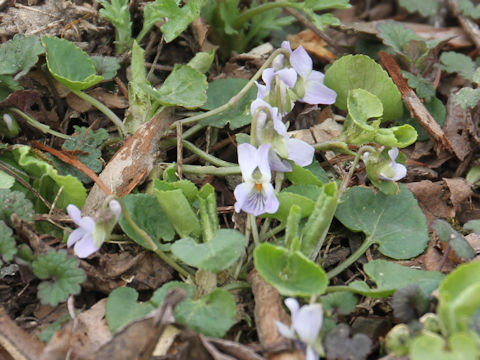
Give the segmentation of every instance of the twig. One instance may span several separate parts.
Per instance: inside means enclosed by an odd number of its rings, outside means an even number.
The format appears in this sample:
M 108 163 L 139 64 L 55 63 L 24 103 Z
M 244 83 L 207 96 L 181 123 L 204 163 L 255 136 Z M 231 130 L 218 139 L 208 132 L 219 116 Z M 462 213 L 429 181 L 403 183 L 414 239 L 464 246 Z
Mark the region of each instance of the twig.
M 476 23 L 470 19 L 466 18 L 461 12 L 458 5 L 458 0 L 448 0 L 448 6 L 454 15 L 457 19 L 463 29 L 469 36 L 475 45 L 477 49 L 480 49 L 480 29 Z
M 334 42 L 330 37 L 320 30 L 309 20 L 302 14 L 296 10 L 288 7 L 284 10 L 294 17 L 304 26 L 311 30 L 316 35 L 323 40 L 338 54 L 344 54 L 347 52 L 343 48 Z
M 107 195 L 112 194 L 110 190 L 96 174 L 72 155 L 64 153 L 60 151 L 47 146 L 40 143 L 36 141 L 32 141 L 31 144 L 34 147 L 44 151 L 48 152 L 66 163 L 71 165 L 81 171 L 87 176 L 95 182 Z
M 415 93 L 408 85 L 407 81 L 402 77 L 400 68 L 392 56 L 382 51 L 379 53 L 380 59 L 380 63 L 384 66 L 401 93 L 403 102 L 420 124 L 428 133 L 433 138 L 437 145 L 437 153 L 439 150 L 439 145 L 443 146 L 448 151 L 454 153 L 451 144 L 438 124 Z

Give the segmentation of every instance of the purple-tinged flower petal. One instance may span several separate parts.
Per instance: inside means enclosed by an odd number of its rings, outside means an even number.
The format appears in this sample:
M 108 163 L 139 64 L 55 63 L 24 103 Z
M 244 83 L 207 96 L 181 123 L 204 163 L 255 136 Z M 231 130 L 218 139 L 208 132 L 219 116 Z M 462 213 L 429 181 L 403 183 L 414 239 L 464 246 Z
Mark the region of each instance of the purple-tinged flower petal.
M 70 234 L 67 241 L 67 247 L 70 247 L 78 241 L 84 236 L 85 236 L 85 232 L 82 228 L 78 228 L 73 231 Z
M 287 306 L 290 311 L 291 316 L 293 322 L 293 318 L 295 318 L 300 308 L 299 302 L 294 298 L 288 298 L 284 300 L 285 305 Z
M 271 172 L 269 164 L 269 156 L 270 144 L 262 144 L 260 146 L 255 154 L 255 162 L 257 165 L 261 173 L 263 182 L 270 182 L 271 178 Z
M 287 131 L 286 127 L 282 120 L 282 116 L 280 115 L 277 107 L 273 107 L 268 103 L 262 99 L 258 98 L 252 102 L 250 108 L 250 112 L 252 116 L 257 116 L 257 132 L 259 136 L 266 122 L 266 119 L 263 114 L 265 114 L 268 109 L 270 119 L 273 121 L 274 128 L 276 132 L 283 136 L 286 135 Z M 258 112 L 256 111 L 260 108 L 264 109 Z
M 237 185 L 234 191 L 234 195 L 236 199 L 236 203 L 234 204 L 235 210 L 236 212 L 240 212 L 243 208 L 250 194 L 256 190 L 255 188 L 255 184 L 252 182 L 247 182 Z
M 80 209 L 76 206 L 72 204 L 71 204 L 67 206 L 67 212 L 70 217 L 75 224 L 78 225 L 79 225 L 81 218 L 81 213 Z
M 275 73 L 281 81 L 283 81 L 289 88 L 293 88 L 294 87 L 297 80 L 297 73 L 294 69 L 290 68 L 286 68 L 280 70 Z
M 313 348 L 312 346 L 307 346 L 306 353 L 306 355 L 305 360 L 317 360 L 319 359 L 319 355 L 317 353 Z
M 279 204 L 278 200 L 275 195 L 273 187 L 270 183 L 261 184 L 261 189 L 259 192 L 255 185 L 253 186 L 247 187 L 248 183 L 242 183 L 235 188 L 234 193 L 237 200 L 235 207 L 236 211 L 242 210 L 252 215 L 257 216 L 266 213 L 274 213 L 278 210 Z
M 275 151 L 271 150 L 269 154 L 269 162 L 271 170 L 278 172 L 290 172 L 292 171 L 292 167 L 290 163 L 286 160 L 282 160 Z
M 298 165 L 303 167 L 311 164 L 312 163 L 315 151 L 314 147 L 303 141 L 298 139 L 290 139 L 290 137 L 287 141 L 288 159 L 294 161 Z
M 265 83 L 267 92 L 270 91 L 273 80 L 275 74 L 275 70 L 272 68 L 266 68 L 262 73 L 262 79 L 264 82 Z
M 88 216 L 84 216 L 86 217 L 82 217 L 78 225 L 80 227 L 79 228 L 83 229 L 86 233 L 93 233 L 95 229 L 96 223 L 94 219 Z
M 99 248 L 95 245 L 94 240 L 92 235 L 87 235 L 77 242 L 76 243 L 74 247 L 74 254 L 80 258 L 85 258 L 89 256 L 99 250 Z
M 299 46 L 291 53 L 290 58 L 290 62 L 292 66 L 295 70 L 302 78 L 307 79 L 311 72 L 312 72 L 313 64 L 312 60 L 305 49 L 301 46 Z
M 291 46 L 289 41 L 286 40 L 281 43 L 281 48 L 285 49 L 286 50 L 291 53 L 292 53 L 292 51 Z
M 266 86 L 261 84 L 257 82 L 255 82 L 258 91 L 257 92 L 257 99 L 262 99 L 262 101 L 265 97 L 267 92 Z
M 397 149 L 396 147 L 389 150 L 388 153 L 391 160 L 391 162 L 390 166 L 392 169 L 394 174 L 393 176 L 389 176 L 386 174 L 381 172 L 379 176 L 380 179 L 388 181 L 397 181 L 401 179 L 406 176 L 407 172 L 407 168 L 402 164 L 396 163 L 396 159 L 399 153 L 398 147 Z
M 276 71 L 283 69 L 285 66 L 285 55 L 283 54 L 278 54 L 272 62 L 272 68 Z
M 257 150 L 254 146 L 248 143 L 243 143 L 238 146 L 237 150 L 238 152 L 238 161 L 244 180 L 250 180 L 252 175 L 254 171 L 257 167 L 257 163 L 255 161 Z
M 318 336 L 323 323 L 323 310 L 321 304 L 311 304 L 302 306 L 296 314 L 295 318 L 292 318 L 292 326 L 297 333 L 300 339 L 307 344 L 313 344 L 316 340 Z
M 305 81 L 305 93 L 304 97 L 300 100 L 309 104 L 331 104 L 335 103 L 337 95 L 335 91 L 327 87 L 323 82 L 324 75 L 320 72 L 316 71 L 312 71 L 309 76 Z
M 122 208 L 120 204 L 117 200 L 111 200 L 109 203 L 109 207 L 112 212 L 115 216 L 115 223 L 117 222 L 121 214 L 122 210 Z
M 296 335 L 294 330 L 290 327 L 282 323 L 283 322 L 276 321 L 276 324 L 277 328 L 281 335 L 289 339 L 294 340 L 296 339 Z

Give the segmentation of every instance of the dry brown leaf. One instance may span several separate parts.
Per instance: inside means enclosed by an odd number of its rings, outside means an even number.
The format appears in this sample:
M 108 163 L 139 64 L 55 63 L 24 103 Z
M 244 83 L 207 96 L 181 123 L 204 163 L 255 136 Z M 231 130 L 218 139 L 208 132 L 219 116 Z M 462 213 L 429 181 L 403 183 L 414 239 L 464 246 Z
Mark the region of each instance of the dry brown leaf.
M 96 88 L 86 93 L 89 95 L 103 103 L 110 109 L 124 109 L 129 106 L 128 101 L 126 98 L 120 95 L 110 93 L 101 88 Z M 74 110 L 81 113 L 93 110 L 95 109 L 91 104 L 78 97 L 78 96 L 70 92 L 66 97 L 67 104 Z
M 457 158 L 462 161 L 471 153 L 473 149 L 470 144 L 469 135 L 469 131 L 473 126 L 472 117 L 470 112 L 464 110 L 455 104 L 454 100 L 456 95 L 452 94 L 449 97 L 447 104 L 447 116 L 443 128 L 445 135 L 448 139 Z
M 312 30 L 307 29 L 295 35 L 288 35 L 286 40 L 290 41 L 291 48 L 294 49 L 299 46 L 303 46 L 309 53 L 316 55 L 320 59 L 328 62 L 332 61 L 336 59 L 336 55 L 327 49 L 327 43 L 316 35 Z
M 468 200 L 473 193 L 470 184 L 466 180 L 462 178 L 458 178 L 452 179 L 444 178 L 444 180 L 447 185 L 450 192 L 450 196 L 449 197 L 451 202 L 453 206 L 453 209 L 455 213 L 462 209 L 462 206 L 466 200 Z

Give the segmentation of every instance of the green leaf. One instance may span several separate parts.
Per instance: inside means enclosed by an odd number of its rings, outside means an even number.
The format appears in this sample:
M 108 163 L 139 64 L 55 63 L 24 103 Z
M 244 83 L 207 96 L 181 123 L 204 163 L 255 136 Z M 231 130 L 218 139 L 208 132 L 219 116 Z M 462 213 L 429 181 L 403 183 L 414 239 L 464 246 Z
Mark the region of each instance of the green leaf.
M 404 125 L 387 128 L 381 128 L 377 130 L 374 137 L 374 141 L 378 144 L 390 147 L 404 148 L 414 143 L 417 139 L 417 132 L 412 125 L 405 124 Z
M 460 10 L 465 16 L 470 17 L 474 19 L 476 19 L 480 18 L 480 5 L 474 5 L 471 0 L 459 0 L 458 2 L 458 6 Z
M 402 53 L 405 45 L 409 43 L 413 40 L 422 40 L 422 38 L 416 35 L 414 31 L 406 28 L 403 24 L 392 21 L 391 21 L 377 25 L 377 28 L 379 32 L 379 36 L 383 41 L 384 44 L 391 47 L 398 53 Z
M 349 0 L 324 0 L 319 2 L 318 0 L 305 0 L 305 7 L 309 8 L 315 11 L 320 11 L 328 9 L 346 9 L 351 7 L 350 3 L 349 5 Z
M 44 54 L 44 50 L 37 36 L 28 36 L 17 34 L 12 39 L 4 43 L 0 47 L 0 75 L 12 75 L 14 80 L 18 80 L 21 77 L 29 72 L 32 67 L 38 62 L 38 55 Z
M 116 76 L 117 72 L 120 68 L 120 63 L 116 57 L 106 56 L 99 56 L 95 55 L 90 57 L 95 67 L 97 74 L 101 75 L 104 80 L 111 80 Z
M 196 300 L 186 300 L 176 307 L 174 314 L 176 321 L 183 324 L 196 331 L 201 332 L 203 335 L 222 338 L 228 330 L 236 321 L 236 305 L 233 296 L 227 291 L 223 289 L 217 289 L 205 296 Z
M 177 233 L 183 238 L 188 236 L 191 234 L 198 237 L 201 233 L 201 228 L 200 223 L 196 215 L 192 209 L 189 202 L 182 191 L 179 189 L 165 191 L 155 188 L 154 192 L 157 199 Z
M 164 36 L 167 43 L 173 40 L 188 27 L 188 25 L 200 15 L 200 11 L 205 1 L 206 0 L 192 0 L 187 2 L 184 6 L 180 8 L 176 0 L 156 0 L 155 2 L 147 4 L 144 9 L 144 23 L 142 31 L 142 37 L 155 23 L 166 20 L 161 27 Z
M 380 99 L 383 105 L 383 121 L 389 121 L 394 120 L 400 117 L 403 112 L 403 105 L 400 92 L 386 72 L 373 60 L 367 56 L 363 55 L 348 55 L 336 60 L 330 68 L 326 71 L 324 81 L 325 85 L 337 92 L 337 99 L 335 105 L 343 110 L 347 110 L 347 99 L 350 91 L 358 88 L 366 90 L 375 95 Z
M 161 306 L 165 298 L 170 290 L 174 288 L 181 288 L 185 290 L 187 294 L 185 300 L 191 299 L 195 294 L 195 286 L 191 285 L 192 284 L 185 283 L 178 281 L 171 281 L 164 284 L 158 289 L 154 292 L 149 302 L 153 304 L 153 305 L 157 307 Z M 182 305 L 183 301 L 182 301 L 177 307 Z
M 443 52 L 440 57 L 441 66 L 443 70 L 449 73 L 457 73 L 467 80 L 472 80 L 473 75 L 476 67 L 474 61 L 470 57 L 460 53 L 452 51 Z
M 174 255 L 187 264 L 194 267 L 215 273 L 219 273 L 233 264 L 243 253 L 246 245 L 244 236 L 239 232 L 235 230 L 225 229 L 219 229 L 212 239 L 204 243 L 197 243 L 193 238 L 187 238 L 178 240 L 172 245 L 171 250 Z
M 337 193 L 337 185 L 334 181 L 321 186 L 321 192 L 315 203 L 315 207 L 312 213 L 309 217 L 303 229 L 301 236 L 301 252 L 312 260 L 316 258 L 326 236 L 337 207 L 338 200 Z
M 11 224 L 11 216 L 14 212 L 21 220 L 31 221 L 33 220 L 34 212 L 32 203 L 27 199 L 25 198 L 25 194 L 19 191 L 11 191 L 7 189 L 0 189 L 0 220 L 7 224 Z
M 470 108 L 471 109 L 477 106 L 479 101 L 480 101 L 480 89 L 473 89 L 469 87 L 464 87 L 457 92 L 454 100 L 456 105 L 460 106 L 461 108 L 465 110 Z
M 129 107 L 126 112 L 125 119 L 125 126 L 128 133 L 132 134 L 136 132 L 143 124 L 149 120 L 150 115 L 150 111 L 152 107 L 150 96 L 149 94 L 142 86 L 150 87 L 146 77 L 145 63 L 144 56 L 144 50 L 134 41 L 132 46 L 131 67 L 131 80 L 128 85 L 129 103 Z
M 66 251 L 61 250 L 57 252 L 50 251 L 43 255 L 39 255 L 37 259 L 32 264 L 32 271 L 39 279 L 51 279 L 51 281 L 42 281 L 38 287 L 38 296 L 42 304 L 47 304 L 51 306 L 55 306 L 59 303 L 67 300 L 68 296 L 79 294 L 81 290 L 80 284 L 86 279 L 84 271 L 78 267 L 78 259 L 67 256 Z
M 122 198 L 124 206 L 137 226 L 148 234 L 154 243 L 159 247 L 161 246 L 161 240 L 168 241 L 172 241 L 175 235 L 175 231 L 166 214 L 160 205 L 155 196 L 147 194 L 129 194 Z M 121 217 L 119 223 L 124 233 L 137 243 L 147 249 L 152 250 L 149 244 L 145 243 L 143 238 L 137 234 L 124 217 Z
M 156 179 L 154 182 L 154 188 L 158 190 L 165 191 L 173 190 L 177 189 L 181 190 L 191 205 L 196 200 L 199 193 L 199 191 L 195 184 L 188 180 L 184 179 L 182 180 L 168 181 Z
M 299 251 L 291 252 L 284 248 L 267 243 L 263 243 L 255 248 L 254 253 L 254 263 L 255 267 L 261 276 L 271 285 L 277 289 L 281 295 L 288 296 L 305 296 L 318 295 L 324 293 L 328 283 L 328 279 L 324 270 L 317 264 L 310 260 Z
M 104 8 L 99 10 L 100 15 L 104 17 L 114 25 L 116 30 L 115 39 L 116 53 L 119 54 L 129 49 L 132 42 L 131 34 L 132 30 L 132 25 L 129 7 L 129 0 L 100 0 L 98 1 Z
M 465 222 L 464 228 L 465 230 L 469 230 L 475 233 L 480 234 L 480 220 L 471 220 L 466 223 Z
M 42 36 L 42 42 L 46 52 L 47 65 L 50 72 L 55 79 L 63 85 L 72 90 L 82 90 L 90 87 L 102 81 L 104 77 L 96 75 L 96 70 L 94 65 L 88 54 L 71 42 L 64 39 L 46 36 Z
M 86 190 L 81 182 L 76 178 L 70 175 L 64 176 L 59 175 L 57 170 L 53 166 L 46 162 L 37 158 L 30 153 L 30 147 L 26 146 L 22 146 L 13 150 L 13 155 L 20 166 L 30 175 L 35 179 L 33 185 L 37 190 L 41 190 L 41 194 L 51 202 L 56 201 L 56 206 L 62 209 L 71 203 L 78 207 L 82 207 L 86 198 Z M 58 196 L 59 187 L 63 187 L 62 192 Z
M 307 185 L 292 185 L 288 187 L 283 189 L 283 191 L 303 196 L 315 202 L 323 191 L 322 185 L 311 185 L 305 184 Z
M 138 294 L 135 289 L 127 287 L 119 287 L 111 292 L 108 297 L 105 306 L 105 315 L 106 321 L 112 333 L 114 333 L 132 321 L 142 318 L 151 312 L 154 308 L 150 303 L 137 303 L 138 298 Z
M 75 151 L 75 157 L 92 171 L 98 174 L 102 169 L 103 165 L 100 159 L 102 154 L 99 147 L 108 137 L 108 133 L 106 129 L 101 128 L 97 130 L 92 130 L 86 127 L 81 127 L 74 125 L 75 133 L 63 143 L 62 148 L 68 152 Z M 90 183 L 93 181 L 82 172 L 69 164 L 65 163 L 56 157 L 52 156 L 48 156 L 58 171 L 62 175 L 71 175 L 77 178 L 86 184 Z
M 306 217 L 310 215 L 314 209 L 315 202 L 307 197 L 290 192 L 285 189 L 277 195 L 280 204 L 279 208 L 275 214 L 268 214 L 262 215 L 265 217 L 274 218 L 284 223 L 286 220 L 290 211 L 291 205 L 298 205 L 301 209 L 301 218 Z
M 13 257 L 17 252 L 15 239 L 12 237 L 13 233 L 11 229 L 7 226 L 3 220 L 0 220 L 0 253 L 4 261 L 7 262 L 12 261 Z M 0 263 L 1 266 L 1 260 Z
M 192 109 L 200 107 L 206 102 L 207 98 L 206 92 L 208 84 L 205 75 L 187 65 L 182 65 L 176 64 L 173 70 L 159 89 L 153 89 L 147 86 L 140 86 L 144 89 L 155 99 L 164 106 L 182 106 L 188 109 Z
M 335 292 L 325 295 L 321 296 L 320 301 L 325 311 L 337 313 L 341 315 L 347 315 L 352 312 L 355 308 L 358 302 L 357 296 L 349 292 L 344 291 L 340 292 Z
M 400 184 L 400 192 L 396 195 L 386 195 L 382 193 L 375 194 L 371 189 L 362 187 L 352 187 L 343 195 L 335 216 L 350 230 L 356 232 L 364 232 L 371 243 L 379 244 L 379 251 L 386 256 L 396 259 L 407 259 L 418 255 L 424 251 L 429 239 L 427 226 L 425 217 L 412 193 L 404 185 Z
M 202 119 L 199 123 L 206 126 L 212 126 L 221 128 L 229 124 L 231 129 L 233 130 L 251 123 L 250 104 L 256 97 L 256 88 L 251 88 L 240 100 L 238 103 L 229 109 L 219 114 Z M 227 78 L 212 81 L 209 85 L 207 92 L 207 101 L 201 108 L 207 110 L 212 110 L 225 104 L 243 88 L 249 80 L 236 78 Z
M 424 0 L 420 1 L 412 0 L 399 0 L 399 5 L 405 8 L 411 13 L 417 12 L 421 14 L 421 15 L 425 17 L 432 16 L 436 15 L 439 9 L 439 4 L 437 0 Z
M 206 73 L 210 68 L 214 60 L 215 56 L 215 48 L 214 48 L 209 52 L 200 52 L 196 53 L 194 57 L 186 64 L 201 73 Z
M 472 259 L 475 255 L 475 251 L 472 247 L 466 240 L 463 235 L 456 231 L 451 227 L 449 223 L 444 220 L 440 219 L 436 219 L 433 225 L 433 228 L 436 233 L 441 241 L 448 243 L 457 256 L 463 259 L 467 260 Z
M 414 269 L 388 261 L 379 259 L 370 261 L 363 266 L 365 272 L 371 280 L 375 282 L 377 286 L 376 288 L 370 288 L 364 281 L 355 281 L 349 284 L 349 287 L 353 289 L 361 295 L 372 297 L 383 297 L 391 295 L 397 290 L 405 287 L 410 284 L 417 284 L 423 290 L 425 294 L 429 294 L 436 289 L 444 277 L 440 272 L 432 271 L 426 271 Z
M 435 95 L 436 90 L 431 82 L 420 75 L 415 75 L 411 73 L 406 71 L 402 71 L 402 76 L 408 80 L 408 85 L 415 90 L 418 97 L 425 99 L 426 102 L 430 102 Z
M 439 298 L 438 313 L 441 326 L 443 332 L 450 335 L 456 332 L 468 330 L 471 317 L 480 305 L 480 280 L 478 276 L 480 272 L 480 261 L 475 261 L 465 264 L 459 265 L 454 271 L 447 275 L 440 285 L 439 290 Z
M 469 333 L 457 333 L 448 338 L 448 346 L 444 338 L 437 334 L 430 332 L 422 332 L 419 336 L 415 337 L 412 342 L 410 348 L 410 358 L 413 360 L 425 360 L 429 359 L 444 360 L 456 360 L 460 359 L 465 360 L 474 360 L 478 359 L 479 352 L 474 338 Z

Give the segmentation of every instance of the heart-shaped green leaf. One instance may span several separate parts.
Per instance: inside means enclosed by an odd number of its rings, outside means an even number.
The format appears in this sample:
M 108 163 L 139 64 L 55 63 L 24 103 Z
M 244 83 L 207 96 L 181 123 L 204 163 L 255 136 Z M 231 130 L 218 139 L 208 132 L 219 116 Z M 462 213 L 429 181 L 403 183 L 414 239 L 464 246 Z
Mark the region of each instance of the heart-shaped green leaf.
M 397 290 L 411 284 L 417 284 L 427 295 L 436 289 L 444 277 L 440 272 L 430 271 L 424 271 L 403 266 L 389 261 L 381 260 L 372 260 L 364 265 L 364 272 L 376 283 L 377 288 L 371 289 L 364 281 L 355 281 L 349 284 L 349 287 L 356 290 L 356 292 L 365 296 L 374 297 L 384 297 L 392 294 Z
M 146 232 L 157 246 L 161 245 L 160 240 L 172 241 L 175 235 L 175 231 L 167 216 L 155 196 L 147 194 L 129 194 L 122 198 L 124 204 L 132 219 L 140 229 Z M 144 242 L 143 238 L 137 234 L 126 219 L 122 217 L 119 222 L 122 229 L 129 237 L 140 245 L 151 250 L 150 245 Z
M 236 305 L 233 296 L 227 291 L 223 289 L 217 289 L 207 295 L 197 300 L 186 300 L 176 307 L 174 315 L 176 320 L 192 329 L 202 333 L 205 335 L 215 337 L 223 337 L 228 330 L 236 321 Z
M 375 194 L 372 189 L 361 187 L 352 187 L 344 194 L 338 207 L 335 215 L 346 227 L 355 232 L 364 232 L 370 244 L 378 244 L 380 253 L 395 259 L 407 259 L 418 255 L 424 251 L 429 239 L 427 226 L 425 217 L 412 194 L 404 185 L 400 184 L 400 192 L 396 195 L 386 195 L 382 193 Z
M 251 101 L 255 99 L 256 95 L 256 89 L 252 88 L 240 99 L 239 102 L 227 110 L 219 114 L 211 116 L 201 120 L 199 124 L 208 125 L 221 128 L 229 124 L 231 129 L 233 130 L 251 123 L 250 106 Z M 213 80 L 209 85 L 207 92 L 207 102 L 201 107 L 206 110 L 212 110 L 225 104 L 243 88 L 248 83 L 247 79 L 233 78 Z
M 237 260 L 243 252 L 246 245 L 244 236 L 239 232 L 235 230 L 225 229 L 219 229 L 211 240 L 200 244 L 191 238 L 187 238 L 178 240 L 173 244 L 171 249 L 174 255 L 189 265 L 215 273 L 217 273 L 227 268 Z
M 254 264 L 258 272 L 267 282 L 278 290 L 280 294 L 287 296 L 308 296 L 322 294 L 325 290 L 328 284 L 328 280 L 325 271 L 317 264 L 310 260 L 298 251 L 290 253 L 287 249 L 267 243 L 263 243 L 256 248 L 254 252 Z
M 389 121 L 394 120 L 400 117 L 403 112 L 403 105 L 400 92 L 386 72 L 374 60 L 367 56 L 363 55 L 346 55 L 334 62 L 330 68 L 326 71 L 324 80 L 325 85 L 337 92 L 337 99 L 335 105 L 343 110 L 347 110 L 347 99 L 350 91 L 356 89 L 364 89 L 377 96 L 381 101 L 383 105 L 383 121 Z
M 17 33 L 12 39 L 4 43 L 0 47 L 0 75 L 9 75 L 14 76 L 14 80 L 18 79 L 22 76 L 28 73 L 31 68 L 38 62 L 38 55 L 43 54 L 44 50 L 37 36 L 25 36 Z
M 138 303 L 138 294 L 135 289 L 127 287 L 121 287 L 112 291 L 108 297 L 106 304 L 105 315 L 108 326 L 113 333 L 132 321 L 143 317 L 150 313 L 154 308 L 150 303 Z
M 103 76 L 98 76 L 93 62 L 86 52 L 82 50 L 73 43 L 64 39 L 54 37 L 42 36 L 42 43 L 46 50 L 47 65 L 50 72 L 55 79 L 68 88 L 72 90 L 82 90 L 90 87 L 98 83 L 103 80 Z
M 164 106 L 182 106 L 189 109 L 197 108 L 203 105 L 207 99 L 206 93 L 208 85 L 205 75 L 187 65 L 180 65 L 176 64 L 173 70 L 159 89 L 154 89 L 144 84 L 138 84 L 156 100 Z
M 200 223 L 188 200 L 181 189 L 169 190 L 160 190 L 155 187 L 154 192 L 157 199 L 177 233 L 182 237 L 186 237 L 190 235 L 198 236 L 201 232 L 201 228 Z
M 425 332 L 413 339 L 410 349 L 410 358 L 413 360 L 426 360 L 430 359 L 443 360 L 474 360 L 478 359 L 479 352 L 474 338 L 469 333 L 457 333 L 451 336 L 448 340 L 448 347 L 446 342 L 440 335 L 429 332 Z
M 445 279 L 441 284 L 439 288 L 439 304 L 438 309 L 439 319 L 443 329 L 448 335 L 460 331 L 467 331 L 471 317 L 480 305 L 480 280 L 478 274 L 480 274 L 480 261 L 476 261 L 469 263 L 460 265 L 454 271 L 447 275 Z

